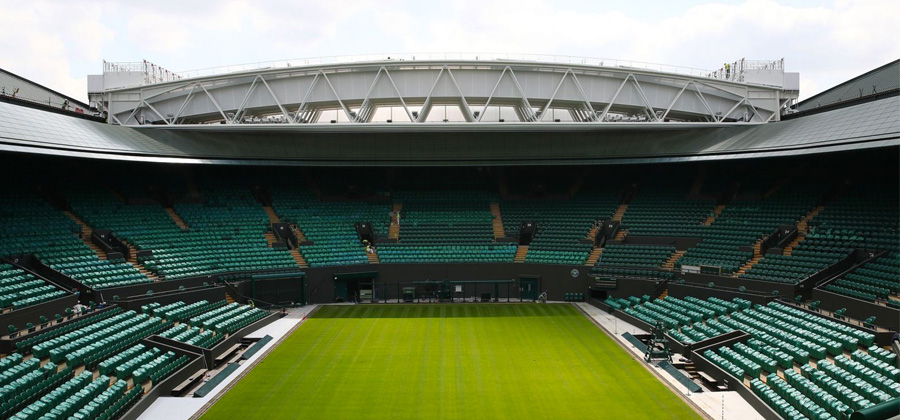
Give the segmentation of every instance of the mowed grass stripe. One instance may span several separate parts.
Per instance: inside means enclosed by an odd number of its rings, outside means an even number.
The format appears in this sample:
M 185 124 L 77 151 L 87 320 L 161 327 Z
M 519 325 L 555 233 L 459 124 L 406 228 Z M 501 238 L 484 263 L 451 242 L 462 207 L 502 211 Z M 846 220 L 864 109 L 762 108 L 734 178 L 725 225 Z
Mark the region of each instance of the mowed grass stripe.
M 571 305 L 553 304 L 460 304 L 452 305 L 389 305 L 323 306 L 209 410 L 203 419 L 367 419 L 371 418 L 416 419 L 492 418 L 517 420 L 534 419 L 618 418 L 693 419 L 699 416 L 618 345 Z

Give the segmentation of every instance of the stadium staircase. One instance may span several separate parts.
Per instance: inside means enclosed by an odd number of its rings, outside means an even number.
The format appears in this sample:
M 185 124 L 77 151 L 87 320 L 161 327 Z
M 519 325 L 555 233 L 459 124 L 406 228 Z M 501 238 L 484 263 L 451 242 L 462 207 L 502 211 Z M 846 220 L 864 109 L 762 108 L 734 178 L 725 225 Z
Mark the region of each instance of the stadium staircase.
M 393 214 L 394 214 L 391 218 L 391 222 L 388 234 L 388 238 L 396 240 L 399 239 L 400 226 L 397 218 L 396 214 L 401 211 L 403 207 L 403 203 L 393 203 L 392 210 Z
M 92 242 L 91 237 L 93 229 L 82 219 L 70 211 L 65 211 L 66 216 L 82 227 L 82 231 L 81 240 L 95 253 L 96 253 L 100 260 L 107 260 L 108 256 L 96 245 Z M 121 241 L 126 244 L 129 250 L 129 258 L 126 262 L 130 264 L 142 274 L 154 281 L 160 280 L 157 275 L 138 262 L 137 255 L 137 249 L 129 242 Z M 119 194 L 118 197 L 122 198 Z
M 662 268 L 666 270 L 674 270 L 675 263 L 688 251 L 682 249 L 681 251 L 677 251 L 664 263 Z
M 226 292 L 226 299 L 227 304 L 232 304 L 236 302 L 234 298 L 229 294 L 231 293 Z
M 81 226 L 81 240 L 98 256 L 100 260 L 107 260 L 107 255 L 99 247 L 92 242 L 91 237 L 93 229 L 84 221 L 70 211 L 65 211 L 64 214 L 73 221 Z
M 164 209 L 180 229 L 185 230 L 190 229 L 183 219 L 175 212 L 174 208 L 168 207 Z
M 737 270 L 731 277 L 739 277 L 745 273 L 749 270 L 760 261 L 763 257 L 761 250 L 762 243 L 766 238 L 762 238 L 754 243 L 753 250 L 753 258 L 746 263 Z
M 508 179 L 505 172 L 503 170 L 499 170 L 498 179 L 499 186 L 498 190 L 500 194 L 501 199 L 505 198 L 509 196 L 509 188 Z
M 280 223 L 281 221 L 280 219 L 274 210 L 271 206 L 264 206 L 264 209 L 269 219 L 270 223 Z
M 611 219 L 612 221 L 616 221 L 621 222 L 625 213 L 628 208 L 628 204 L 623 203 L 618 206 L 616 210 Z M 623 241 L 627 234 L 627 229 L 621 229 L 615 234 L 614 240 L 619 241 Z
M 189 171 L 186 177 L 187 189 L 190 194 L 195 197 L 199 197 L 201 194 L 199 190 L 193 173 Z
M 273 245 L 277 242 L 277 238 L 275 236 L 273 232 L 267 231 L 264 235 L 267 241 L 269 247 L 273 247 Z
M 300 252 L 299 249 L 295 248 L 290 250 L 290 254 L 297 263 L 299 267 L 304 268 L 308 268 L 309 266 L 307 262 Z
M 595 246 L 592 250 L 589 256 L 584 265 L 592 267 L 596 264 L 600 257 L 602 253 L 603 249 L 600 247 Z
M 119 201 L 123 203 L 127 203 L 128 200 L 123 195 L 113 188 L 107 185 L 106 184 L 105 189 Z
M 783 255 L 790 256 L 794 248 L 795 248 L 804 240 L 809 232 L 808 223 L 824 209 L 824 205 L 819 205 L 800 219 L 797 225 L 798 235 L 789 245 L 785 247 Z
M 689 197 L 696 197 L 700 195 L 708 173 L 708 167 L 704 165 L 705 166 L 701 166 L 689 192 Z
M 628 206 L 628 204 L 623 203 L 618 206 L 616 210 L 611 219 L 613 221 L 617 221 L 621 222 L 624 215 L 627 210 Z
M 578 192 L 584 184 L 585 180 L 590 172 L 590 168 L 585 168 L 578 176 L 573 184 L 569 187 L 568 193 L 570 197 L 574 197 Z
M 158 281 L 159 279 L 157 275 L 148 269 L 142 264 L 138 260 L 137 256 L 138 252 L 134 245 L 128 242 L 121 241 L 126 244 L 129 250 L 129 257 L 127 262 L 138 270 L 142 274 L 154 281 Z
M 763 193 L 763 199 L 768 199 L 772 195 L 779 191 L 781 187 L 788 183 L 793 178 L 790 176 L 778 179 L 773 186 L 769 189 Z
M 280 219 L 274 210 L 271 206 L 263 206 L 265 212 L 269 218 L 270 226 L 275 223 L 281 223 Z M 272 231 L 268 231 L 264 233 L 269 247 L 272 247 L 277 240 L 276 237 Z
M 320 201 L 323 195 L 322 191 L 318 184 L 317 184 L 310 173 L 306 177 L 307 184 L 310 189 L 315 195 Z
M 368 262 L 371 264 L 379 264 L 380 262 L 379 258 L 377 254 L 377 249 L 375 252 L 371 253 L 367 253 Z
M 699 374 L 695 365 L 693 362 L 687 362 L 686 364 L 685 362 L 683 369 L 688 373 L 692 380 L 696 380 L 695 381 L 700 379 L 700 374 Z
M 516 251 L 515 257 L 514 260 L 515 263 L 524 263 L 526 258 L 529 246 L 527 245 L 519 245 Z
M 586 239 L 593 241 L 597 234 L 599 230 L 599 227 L 595 226 L 593 226 L 589 231 L 585 238 Z
M 300 227 L 295 225 L 290 226 L 294 232 L 296 237 L 297 237 L 299 243 L 303 243 L 303 242 L 307 241 L 307 239 L 304 233 Z
M 702 224 L 702 225 L 709 226 L 714 222 L 723 211 L 725 209 L 726 205 L 722 204 L 723 205 L 717 205 L 714 210 L 714 213 L 705 220 Z
M 584 264 L 585 266 L 589 266 L 593 267 L 599 259 L 602 252 L 602 248 L 595 245 L 592 249 L 587 259 Z M 599 227 L 595 226 L 590 229 L 590 230 L 585 239 L 591 240 L 593 241 L 599 231 Z
M 491 214 L 493 215 L 493 227 L 494 239 L 497 240 L 506 237 L 499 205 L 499 203 L 490 203 Z

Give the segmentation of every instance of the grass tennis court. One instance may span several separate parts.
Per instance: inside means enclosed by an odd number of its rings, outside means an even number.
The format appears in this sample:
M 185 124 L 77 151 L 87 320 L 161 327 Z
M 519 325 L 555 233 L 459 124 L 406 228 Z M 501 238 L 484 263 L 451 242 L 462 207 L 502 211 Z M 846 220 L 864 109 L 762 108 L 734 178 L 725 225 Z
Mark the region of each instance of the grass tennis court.
M 360 419 L 371 418 L 414 419 L 423 418 L 510 419 L 615 418 L 686 419 L 700 418 L 695 412 L 574 307 L 561 304 L 458 304 L 450 305 L 370 305 L 322 307 L 208 411 L 202 419 Z

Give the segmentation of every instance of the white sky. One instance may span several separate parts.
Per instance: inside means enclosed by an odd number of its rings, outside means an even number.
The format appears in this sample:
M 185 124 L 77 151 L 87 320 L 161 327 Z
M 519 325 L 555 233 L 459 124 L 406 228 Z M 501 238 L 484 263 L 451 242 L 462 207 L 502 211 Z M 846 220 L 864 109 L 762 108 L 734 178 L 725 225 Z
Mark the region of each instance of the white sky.
M 726 61 L 785 58 L 787 71 L 800 71 L 802 99 L 900 57 L 900 0 L 723 0 L 716 3 L 696 0 L 665 1 L 541 0 L 364 1 L 254 0 L 182 1 L 158 0 L 150 2 L 99 0 L 38 1 L 0 0 L 0 67 L 82 100 L 86 100 L 86 75 L 102 72 L 102 61 L 151 61 L 172 71 L 181 71 L 274 60 L 357 54 L 447 52 L 525 53 L 620 59 L 667 64 L 713 70 Z

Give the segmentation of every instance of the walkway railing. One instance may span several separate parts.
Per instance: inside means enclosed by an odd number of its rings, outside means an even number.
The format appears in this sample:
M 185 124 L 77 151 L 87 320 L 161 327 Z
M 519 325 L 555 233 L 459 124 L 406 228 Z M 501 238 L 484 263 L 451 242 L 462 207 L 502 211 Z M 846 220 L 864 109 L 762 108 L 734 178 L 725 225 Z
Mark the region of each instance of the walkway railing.
M 237 72 L 266 69 L 355 63 L 389 61 L 425 61 L 448 60 L 535 62 L 568 64 L 607 67 L 618 67 L 657 71 L 703 77 L 710 77 L 712 70 L 630 60 L 557 55 L 498 53 L 439 52 L 441 53 L 393 53 L 356 55 L 343 55 L 309 58 L 305 58 L 249 63 L 174 72 L 181 78 L 189 78 L 211 76 Z

